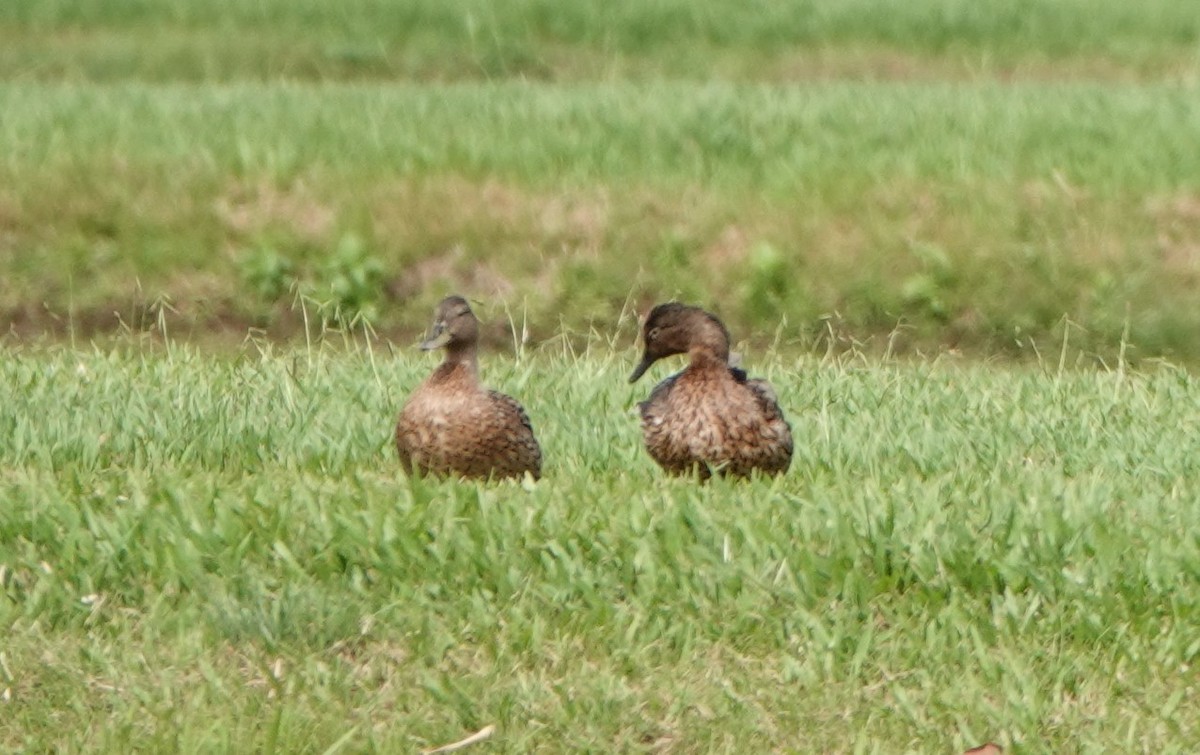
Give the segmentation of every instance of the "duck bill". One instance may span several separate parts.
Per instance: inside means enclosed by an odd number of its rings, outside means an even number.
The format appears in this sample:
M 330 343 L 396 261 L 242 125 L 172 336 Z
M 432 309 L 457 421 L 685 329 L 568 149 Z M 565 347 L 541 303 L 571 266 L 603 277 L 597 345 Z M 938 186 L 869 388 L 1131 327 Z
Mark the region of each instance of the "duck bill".
M 420 343 L 419 348 L 425 351 L 434 350 L 446 346 L 449 342 L 451 338 L 450 334 L 441 323 L 435 325 L 428 335 L 425 340 Z
M 656 360 L 648 355 L 644 355 L 640 363 L 635 368 L 633 372 L 630 376 L 628 382 L 633 383 L 639 379 Z

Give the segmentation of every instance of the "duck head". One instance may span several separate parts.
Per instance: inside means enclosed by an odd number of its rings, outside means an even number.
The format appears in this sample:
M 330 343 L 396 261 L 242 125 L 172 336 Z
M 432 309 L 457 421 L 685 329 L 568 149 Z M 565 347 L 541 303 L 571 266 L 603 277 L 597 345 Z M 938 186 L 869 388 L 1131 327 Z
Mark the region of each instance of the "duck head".
M 478 321 L 466 300 L 462 296 L 452 295 L 442 300 L 435 310 L 434 320 L 424 341 L 420 344 L 420 348 L 427 351 L 445 347 L 450 354 L 469 352 L 474 349 L 478 339 Z
M 656 305 L 650 312 L 643 327 L 644 354 L 641 360 L 629 378 L 630 384 L 639 379 L 654 362 L 665 357 L 688 352 L 693 358 L 710 356 L 725 364 L 729 357 L 729 333 L 717 317 L 698 307 L 685 305 L 675 301 Z

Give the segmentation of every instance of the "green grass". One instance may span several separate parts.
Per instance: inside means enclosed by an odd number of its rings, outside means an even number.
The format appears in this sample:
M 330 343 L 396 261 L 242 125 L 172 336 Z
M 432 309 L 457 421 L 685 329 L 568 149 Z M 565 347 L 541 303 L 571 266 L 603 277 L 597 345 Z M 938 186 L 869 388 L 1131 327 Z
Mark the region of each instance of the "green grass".
M 0 360 L 0 382 L 16 389 L 0 407 L 0 633 L 0 749 L 28 750 L 406 751 L 455 740 L 490 723 L 499 733 L 482 751 L 953 751 L 994 738 L 1018 752 L 1193 751 L 1200 741 L 1195 665 L 1200 648 L 1200 549 L 1193 428 L 1200 422 L 1200 382 L 1176 367 L 1108 372 L 986 366 L 951 362 L 909 364 L 749 353 L 748 365 L 774 382 L 799 442 L 793 468 L 780 479 L 705 484 L 664 479 L 642 450 L 632 405 L 648 388 L 624 383 L 635 354 L 598 345 L 578 356 L 541 349 L 517 361 L 487 358 L 484 378 L 523 399 L 546 451 L 545 479 L 535 485 L 408 480 L 400 474 L 388 441 L 394 414 L 432 360 L 377 344 L 211 357 L 189 347 L 124 340 L 111 349 L 7 346 Z
M 1198 359 L 1200 15 L 1195 0 L 819 1 L 800 2 L 465 0 L 6 0 L 0 3 L 0 318 L 0 631 L 0 751 L 410 752 L 497 726 L 483 752 L 953 752 L 992 739 L 1017 752 L 1192 752 L 1200 745 L 1200 580 L 1195 443 L 1200 383 L 1179 365 Z M 632 407 L 649 387 L 629 385 L 635 312 L 669 296 L 705 303 L 728 320 L 753 371 L 774 381 L 799 441 L 794 466 L 784 478 L 698 485 L 664 478 L 642 450 Z M 454 290 L 479 300 L 489 345 L 520 343 L 519 359 L 487 358 L 486 381 L 523 399 L 547 454 L 543 481 L 492 485 L 403 478 L 389 443 L 393 417 L 431 361 L 405 348 L 437 299 Z M 906 363 L 872 356 L 928 350 L 944 356 Z M 952 356 L 1023 354 L 1024 367 Z M 111 331 L 136 331 L 98 348 L 75 345 Z
M 699 0 L 550 3 L 545 0 L 296 2 L 11 0 L 0 11 L 0 311 L 18 336 L 103 333 L 165 322 L 187 338 L 238 340 L 252 327 L 284 340 L 303 332 L 306 317 L 366 321 L 392 339 L 420 327 L 430 304 L 451 290 L 502 303 L 526 317 L 533 339 L 606 328 L 627 306 L 676 296 L 705 302 L 746 335 L 806 346 L 831 339 L 851 348 L 1031 355 L 1064 337 L 1100 357 L 1196 359 L 1197 212 L 1200 174 L 1194 143 L 1200 19 L 1193 2 L 1154 0 L 1133 6 L 1114 0 L 755 2 L 749 7 Z
M 192 170 L 212 177 L 259 178 L 286 183 L 308 173 L 372 183 L 388 178 L 417 179 L 448 175 L 476 181 L 490 178 L 550 189 L 633 183 L 662 188 L 693 184 L 793 198 L 805 190 L 836 195 L 860 191 L 881 178 L 966 185 L 1048 178 L 1057 169 L 1069 183 L 1108 196 L 1190 188 L 1200 166 L 1188 140 L 1200 126 L 1200 108 L 1190 87 L 1077 84 L 992 85 L 841 83 L 797 87 L 667 83 L 552 86 L 515 83 L 449 85 L 318 85 L 152 86 L 9 85 L 0 89 L 6 171 L 17 181 L 74 168 L 76 179 L 102 179 L 116 167 L 139 172 Z
M 203 0 L 92 2 L 56 0 L 9 0 L 0 11 L 0 78 L 63 79 L 105 81 L 125 79 L 202 81 L 273 78 L 340 80 L 405 78 L 431 80 L 523 77 L 560 80 L 678 77 L 781 81 L 816 76 L 901 77 L 911 75 L 970 77 L 1008 73 L 1077 76 L 1196 76 L 1200 20 L 1194 0 L 1146 0 L 1135 7 L 1117 0 L 1036 0 L 984 4 L 963 0 L 878 0 L 785 2 L 762 0 L 734 5 L 713 0 L 678 0 L 557 3 L 547 0 L 495 3 L 482 0 L 363 0 L 332 5 L 318 1 L 207 2 Z
M 665 83 L 554 86 L 502 83 L 444 85 L 0 86 L 0 215 L 8 254 L 0 256 L 0 306 L 30 328 L 111 329 L 120 319 L 136 327 L 163 296 L 180 312 L 177 329 L 263 326 L 285 335 L 297 332 L 294 292 L 368 313 L 375 325 L 394 334 L 423 325 L 429 304 L 453 288 L 527 312 L 535 338 L 612 322 L 631 294 L 642 304 L 674 295 L 705 301 L 747 332 L 766 336 L 785 317 L 799 340 L 821 338 L 830 322 L 852 339 L 884 338 L 900 325 L 902 347 L 1014 351 L 1058 341 L 1063 317 L 1083 326 L 1078 342 L 1111 359 L 1124 336 L 1142 356 L 1197 357 L 1195 223 L 1200 162 L 1191 146 L 1200 115 L 1190 87 L 1074 84 L 817 84 L 802 88 Z

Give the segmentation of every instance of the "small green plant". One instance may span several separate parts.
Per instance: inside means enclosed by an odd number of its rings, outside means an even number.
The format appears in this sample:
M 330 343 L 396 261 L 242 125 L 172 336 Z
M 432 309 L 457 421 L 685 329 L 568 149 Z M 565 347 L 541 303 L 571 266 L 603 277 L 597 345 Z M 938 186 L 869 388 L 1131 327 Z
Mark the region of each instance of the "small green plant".
M 909 276 L 902 282 L 901 295 L 906 306 L 924 316 L 943 323 L 950 315 L 950 306 L 947 299 L 948 290 L 955 278 L 953 267 L 948 254 L 943 248 L 934 244 L 918 242 L 913 244 L 910 250 L 920 263 L 920 271 Z
M 295 264 L 272 247 L 259 247 L 247 252 L 240 260 L 240 271 L 244 283 L 251 288 L 260 299 L 267 302 L 275 302 L 284 296 L 296 283 Z
M 742 300 L 743 308 L 749 317 L 759 320 L 766 321 L 777 318 L 793 290 L 793 284 L 786 258 L 775 246 L 765 241 L 756 245 L 751 252 L 746 280 L 743 287 Z
M 342 236 L 334 253 L 321 269 L 321 282 L 317 287 L 327 318 L 344 325 L 358 319 L 373 322 L 379 315 L 378 307 L 383 295 L 383 264 L 378 258 L 370 253 L 365 243 L 357 235 L 350 233 Z

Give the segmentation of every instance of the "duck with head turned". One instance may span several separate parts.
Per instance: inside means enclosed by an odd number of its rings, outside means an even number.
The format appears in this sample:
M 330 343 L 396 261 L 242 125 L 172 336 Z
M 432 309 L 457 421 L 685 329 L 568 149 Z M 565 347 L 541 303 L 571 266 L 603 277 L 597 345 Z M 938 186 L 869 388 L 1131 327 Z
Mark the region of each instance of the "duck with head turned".
M 654 306 L 643 325 L 644 355 L 629 379 L 631 383 L 639 379 L 655 361 L 676 354 L 688 354 L 688 367 L 658 384 L 645 402 L 639 403 L 643 436 L 648 453 L 668 474 L 696 474 L 704 480 L 714 473 L 746 477 L 757 471 L 771 476 L 787 470 L 794 450 L 791 430 L 767 381 L 748 378 L 745 372 L 729 365 L 730 334 L 716 316 L 698 307 L 670 302 Z
M 510 478 L 529 474 L 536 480 L 540 475 L 542 455 L 529 419 L 522 406 L 510 396 L 482 387 L 479 381 L 477 364 L 478 322 L 467 301 L 460 296 L 449 296 L 438 305 L 430 332 L 420 348 L 424 350 L 445 349 L 445 359 L 412 394 L 401 411 L 395 430 L 395 440 L 402 466 L 409 472 L 473 478 Z

